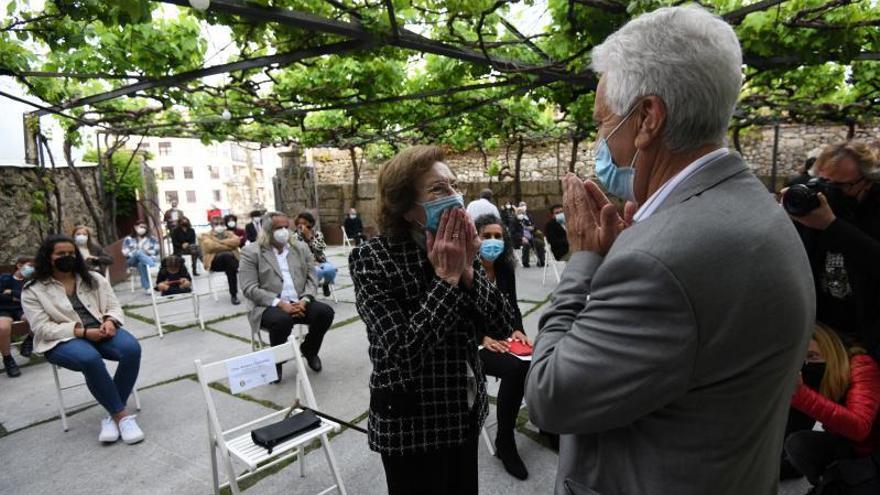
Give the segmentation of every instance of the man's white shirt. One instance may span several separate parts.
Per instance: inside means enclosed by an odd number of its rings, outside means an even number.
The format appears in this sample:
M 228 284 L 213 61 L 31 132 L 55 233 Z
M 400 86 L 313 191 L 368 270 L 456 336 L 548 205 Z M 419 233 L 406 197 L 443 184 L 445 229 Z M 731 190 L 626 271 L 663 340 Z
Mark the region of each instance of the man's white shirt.
M 729 152 L 729 148 L 723 147 L 702 156 L 687 166 L 665 183 L 656 191 L 652 194 L 644 204 L 640 206 L 633 218 L 633 222 L 638 222 L 651 216 L 654 212 L 669 196 L 679 185 L 702 168 L 715 160 L 727 155 Z
M 295 288 L 293 279 L 290 273 L 288 262 L 289 246 L 286 244 L 284 250 L 280 253 L 273 247 L 272 249 L 278 263 L 282 275 L 283 283 L 281 294 L 273 300 L 272 306 L 277 306 L 280 301 L 285 300 L 283 301 L 293 302 L 298 301 L 299 297 Z

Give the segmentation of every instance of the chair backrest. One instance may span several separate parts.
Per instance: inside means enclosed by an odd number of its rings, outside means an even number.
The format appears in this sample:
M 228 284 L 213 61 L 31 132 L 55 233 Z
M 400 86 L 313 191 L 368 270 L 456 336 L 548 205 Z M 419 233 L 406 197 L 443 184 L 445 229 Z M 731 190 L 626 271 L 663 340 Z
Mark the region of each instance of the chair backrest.
M 211 391 L 209 385 L 227 377 L 226 362 L 267 350 L 266 349 L 202 365 L 202 359 L 196 359 L 194 362 L 199 380 L 208 410 L 208 418 L 218 435 L 223 431 Z M 305 405 L 317 409 L 318 405 L 315 399 L 315 394 L 312 389 L 301 354 L 297 351 L 296 337 L 291 335 L 289 339 L 283 344 L 268 348 L 272 353 L 272 357 L 275 364 L 293 359 L 296 364 L 297 398 L 302 390 Z
M 206 387 L 210 384 L 221 380 L 227 378 L 227 370 L 226 363 L 229 361 L 261 352 L 267 349 L 262 349 L 262 350 L 207 364 L 202 364 L 201 359 L 196 359 L 194 362 L 199 379 Z M 272 351 L 275 364 L 290 360 L 295 358 L 295 348 L 293 340 L 289 340 L 283 344 L 268 348 Z

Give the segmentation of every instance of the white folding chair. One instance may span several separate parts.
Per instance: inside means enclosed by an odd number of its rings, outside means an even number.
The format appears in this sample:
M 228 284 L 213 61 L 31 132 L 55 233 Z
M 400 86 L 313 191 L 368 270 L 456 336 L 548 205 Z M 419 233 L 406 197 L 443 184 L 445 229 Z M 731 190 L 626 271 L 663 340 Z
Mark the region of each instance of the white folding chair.
M 555 257 L 552 252 L 548 249 L 549 258 L 545 264 L 543 268 L 542 281 L 542 286 L 545 286 L 548 269 L 552 269 L 553 272 L 558 284 L 561 280 L 559 272 L 558 265 L 564 265 L 566 261 L 557 261 Z
M 155 325 L 160 338 L 164 338 L 163 324 L 184 324 L 197 322 L 203 331 L 206 329 L 200 309 L 199 295 L 196 290 L 194 283 L 191 292 L 186 293 L 163 296 L 155 290 L 151 289 L 151 302 Z M 192 310 L 180 311 L 172 313 L 166 313 L 163 317 L 159 311 L 159 304 L 183 300 L 191 300 L 192 306 Z M 151 287 L 154 287 L 151 271 L 148 270 L 148 277 Z
M 195 360 L 194 364 L 207 406 L 208 429 L 214 494 L 219 495 L 221 489 L 228 485 L 233 495 L 240 495 L 239 481 L 296 456 L 300 465 L 300 476 L 305 477 L 305 446 L 315 440 L 320 440 L 327 461 L 336 483 L 319 493 L 324 494 L 335 491 L 342 495 L 346 492 L 339 469 L 328 438 L 328 433 L 341 431 L 340 425 L 322 418 L 318 427 L 293 437 L 274 447 L 271 454 L 264 448 L 254 443 L 251 436 L 252 430 L 278 421 L 285 417 L 292 406 L 227 430 L 222 428 L 209 384 L 228 378 L 227 362 L 234 358 L 203 365 L 200 359 Z M 296 398 L 301 400 L 309 408 L 317 409 L 316 401 L 305 369 L 303 360 L 296 346 L 297 339 L 292 336 L 285 344 L 270 348 L 276 364 L 293 359 L 296 365 L 297 377 Z M 220 484 L 217 451 L 228 481 Z M 236 473 L 234 462 L 244 464 L 248 470 L 240 475 Z
M 75 384 L 66 386 L 62 386 L 60 380 L 58 371 L 60 367 L 54 364 L 51 364 L 56 389 L 59 413 L 61 419 L 63 431 L 68 431 L 67 413 L 71 411 L 83 408 L 97 403 L 95 399 L 73 406 L 65 406 L 63 396 L 63 391 L 79 387 L 86 386 L 85 382 Z M 139 412 L 141 409 L 141 403 L 137 391 L 137 385 L 132 390 L 132 395 L 134 399 L 136 408 Z
M 353 246 L 353 240 L 348 237 L 344 227 L 340 227 L 342 232 L 342 237 L 343 247 L 348 250 L 351 250 Z
M 252 326 L 251 331 L 251 347 L 253 351 L 260 349 L 268 345 L 263 341 L 261 332 L 269 333 L 268 329 L 263 328 L 255 329 Z M 296 324 L 293 328 L 291 334 L 296 336 L 297 340 L 301 341 L 304 336 L 304 330 L 305 324 Z
M 207 270 L 208 288 L 211 295 L 214 301 L 218 302 L 218 297 L 217 292 L 225 288 L 228 292 L 228 281 L 225 272 L 216 272 Z M 215 280 L 215 276 L 220 278 L 220 280 Z
M 130 290 L 132 293 L 135 292 L 136 288 L 140 286 L 140 274 L 139 270 L 137 266 L 129 266 L 128 268 L 130 284 Z M 156 262 L 153 267 L 148 267 L 148 273 L 153 270 L 158 271 L 159 262 Z
M 491 456 L 495 456 L 495 448 L 486 428 L 486 425 L 484 425 L 481 430 L 481 436 L 484 441 Z

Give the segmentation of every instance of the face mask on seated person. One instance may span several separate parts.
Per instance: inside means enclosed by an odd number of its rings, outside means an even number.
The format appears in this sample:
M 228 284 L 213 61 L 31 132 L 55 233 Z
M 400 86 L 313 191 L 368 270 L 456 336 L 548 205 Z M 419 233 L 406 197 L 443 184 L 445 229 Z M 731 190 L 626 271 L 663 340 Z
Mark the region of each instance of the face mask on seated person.
M 822 362 L 815 362 L 813 363 L 807 363 L 803 365 L 801 372 L 804 383 L 815 390 L 818 390 L 820 386 L 825 373 L 826 363 Z
M 82 247 L 86 246 L 88 240 L 88 236 L 86 235 L 81 234 L 75 236 L 75 241 L 76 245 Z
M 482 258 L 493 263 L 502 253 L 505 245 L 503 240 L 495 239 L 485 239 L 481 241 L 480 250 L 480 254 Z
M 464 208 L 463 196 L 460 194 L 456 194 L 447 196 L 428 202 L 421 204 L 425 210 L 426 218 L 425 229 L 433 233 L 437 232 L 442 214 L 446 210 L 452 208 Z
M 54 260 L 53 265 L 59 272 L 68 273 L 73 271 L 75 266 L 75 261 L 76 261 L 74 256 L 63 256 Z
M 223 225 L 215 225 L 213 228 L 214 232 L 219 235 L 220 234 L 224 233 L 226 231 L 226 227 Z
M 35 270 L 35 268 L 31 265 L 24 265 L 20 270 L 22 277 L 27 278 L 25 279 L 30 278 L 33 274 Z
M 233 229 L 236 227 L 237 223 L 234 221 L 229 221 L 228 223 L 227 221 L 227 226 L 229 229 Z
M 137 234 L 137 235 L 141 236 L 145 235 L 147 231 L 146 228 L 142 227 L 137 227 L 136 226 L 135 231 Z
M 273 231 L 273 237 L 276 242 L 283 245 L 289 241 L 290 235 L 290 230 L 286 228 L 280 228 Z

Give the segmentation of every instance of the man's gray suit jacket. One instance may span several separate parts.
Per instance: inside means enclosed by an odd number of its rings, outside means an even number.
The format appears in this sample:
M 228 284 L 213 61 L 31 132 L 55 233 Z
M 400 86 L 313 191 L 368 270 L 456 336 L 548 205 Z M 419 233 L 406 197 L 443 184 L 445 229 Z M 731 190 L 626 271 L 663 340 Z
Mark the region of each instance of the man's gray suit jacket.
M 251 328 L 259 330 L 262 314 L 280 294 L 283 288 L 283 278 L 274 248 L 262 246 L 258 243 L 250 243 L 242 249 L 239 271 L 240 284 L 244 295 L 250 303 L 248 318 Z M 294 283 L 294 287 L 299 298 L 310 295 L 313 299 L 317 292 L 317 283 L 312 254 L 306 244 L 298 241 L 290 241 L 287 259 L 288 267 Z
M 556 494 L 775 495 L 785 422 L 798 369 L 804 359 L 815 316 L 814 286 L 807 257 L 790 219 L 747 168 L 739 154 L 732 153 L 709 164 L 681 183 L 651 216 L 625 229 L 605 257 L 587 252 L 574 253 L 542 319 L 527 383 L 526 398 L 531 420 L 542 429 L 561 434 Z

